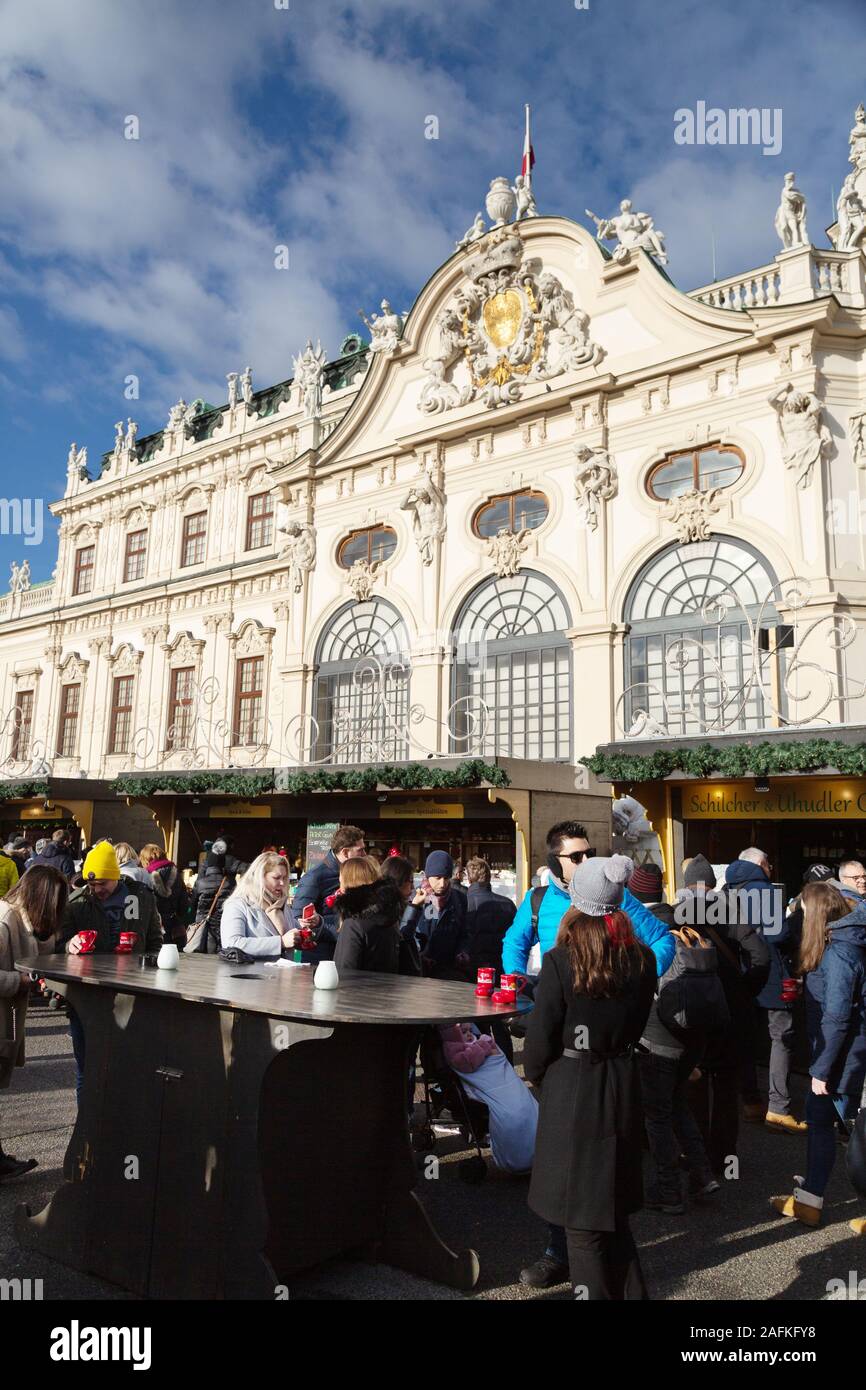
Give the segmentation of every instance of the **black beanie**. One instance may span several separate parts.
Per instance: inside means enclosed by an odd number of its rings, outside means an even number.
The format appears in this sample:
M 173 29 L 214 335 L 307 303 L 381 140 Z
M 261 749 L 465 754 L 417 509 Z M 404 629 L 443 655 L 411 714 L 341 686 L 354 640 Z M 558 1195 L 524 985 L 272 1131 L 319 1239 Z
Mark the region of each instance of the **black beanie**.
M 712 866 L 704 856 L 700 854 L 691 859 L 684 872 L 684 886 L 688 888 L 700 882 L 706 883 L 710 888 L 715 888 L 716 878 Z

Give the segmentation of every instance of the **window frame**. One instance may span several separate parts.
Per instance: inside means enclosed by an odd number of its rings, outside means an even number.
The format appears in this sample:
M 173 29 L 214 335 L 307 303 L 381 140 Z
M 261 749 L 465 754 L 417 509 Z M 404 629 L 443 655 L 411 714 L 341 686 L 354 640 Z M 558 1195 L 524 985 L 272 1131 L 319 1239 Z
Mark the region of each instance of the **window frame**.
M 79 596 L 93 592 L 95 573 L 96 545 L 94 541 L 85 545 L 77 547 L 75 551 L 72 592 L 73 596 Z M 82 587 L 82 580 L 83 576 L 89 576 L 90 581 L 87 587 Z M 91 558 L 88 563 L 82 565 L 82 557 L 89 554 Z
M 204 563 L 207 557 L 207 510 L 203 510 L 186 514 L 183 518 L 181 541 L 180 568 L 187 568 Z M 186 558 L 189 545 L 200 540 L 202 544 L 202 553 L 200 558 L 190 559 Z M 190 531 L 191 522 L 203 521 L 203 529 L 191 535 Z
M 511 492 L 494 494 L 486 499 L 474 512 L 471 525 L 473 535 L 482 540 L 486 540 L 492 538 L 482 534 L 478 528 L 481 516 L 489 508 L 500 502 L 509 502 L 509 519 L 507 529 L 513 534 L 517 534 L 517 528 L 515 520 L 515 504 L 518 499 L 524 497 L 537 498 L 544 502 L 546 509 L 546 514 L 543 520 L 536 526 L 528 529 L 532 531 L 537 531 L 546 523 L 550 516 L 550 502 L 546 494 L 534 488 L 524 488 Z
M 692 456 L 692 490 L 703 492 L 711 490 L 699 488 L 699 465 L 698 460 L 701 454 L 713 451 L 717 453 L 729 453 L 739 459 L 740 469 L 738 477 L 724 487 L 724 491 L 736 485 L 742 478 L 747 465 L 745 453 L 738 445 L 716 442 L 697 446 L 693 449 L 684 448 L 670 451 L 661 459 L 651 466 L 645 481 L 646 492 L 652 501 L 662 503 L 669 501 L 671 497 L 663 497 L 654 491 L 653 481 L 660 470 L 674 462 L 675 459 Z
M 178 712 L 193 708 L 195 699 L 194 692 L 196 672 L 196 666 L 175 666 L 170 669 L 169 690 L 167 708 L 167 721 L 165 735 L 165 752 L 170 753 L 184 747 L 190 731 L 185 719 L 182 722 L 182 741 L 171 737 L 171 732 L 178 724 Z M 178 689 L 180 678 L 188 673 L 190 677 L 190 694 L 179 698 Z
M 56 757 L 71 758 L 76 756 L 76 748 L 78 744 L 78 726 L 81 709 L 82 681 L 73 681 L 61 684 L 61 697 L 57 732 Z M 71 723 L 73 730 L 73 735 L 70 741 L 72 746 L 70 750 L 66 751 L 67 738 L 66 731 Z M 73 712 L 69 710 L 69 696 L 72 691 L 76 691 L 76 706 Z
M 235 692 L 231 741 L 231 747 L 254 747 L 261 741 L 260 737 L 251 739 L 245 735 L 242 729 L 242 712 L 257 701 L 258 707 L 254 717 L 256 727 L 262 721 L 264 712 L 265 658 L 262 654 L 237 658 L 235 673 Z M 260 668 L 258 688 L 243 690 L 243 679 L 246 668 L 255 666 L 257 663 Z
M 125 538 L 123 583 L 132 583 L 145 577 L 148 545 L 148 529 L 144 527 L 134 531 L 127 532 Z M 141 573 L 133 575 L 129 574 L 130 561 L 141 559 Z M 144 544 L 140 549 L 132 550 L 129 543 L 139 537 L 144 537 Z
M 375 562 L 381 564 L 390 559 L 396 551 L 399 538 L 394 528 L 385 524 L 368 527 L 357 528 L 344 537 L 339 543 L 337 549 L 337 565 L 348 572 L 354 564 L 364 560 L 363 556 L 359 557 L 349 565 L 342 560 L 343 551 L 351 542 L 365 535 L 367 536 L 367 547 L 366 564 L 373 564 L 372 553 L 372 537 L 378 533 L 388 534 L 394 541 L 394 546 L 388 555 Z
M 264 549 L 272 544 L 274 533 L 273 526 L 275 510 L 274 494 L 268 490 L 248 496 L 247 501 L 247 508 L 244 551 Z M 267 533 L 265 538 L 253 545 L 252 534 L 254 526 L 264 524 Z M 252 509 L 255 503 L 264 501 L 267 508 L 260 516 L 252 516 Z
M 109 742 L 107 753 L 111 755 L 128 753 L 132 734 L 135 694 L 135 678 L 134 674 L 127 674 L 112 676 L 112 683 L 109 725 Z M 120 718 L 127 715 L 125 746 L 118 747 L 118 729 Z M 129 704 L 120 704 L 118 698 L 119 686 L 124 682 L 129 682 Z
M 12 738 L 10 753 L 11 760 L 22 761 L 29 756 L 32 737 L 33 718 L 35 709 L 35 687 L 17 690 L 15 698 L 15 709 L 22 709 L 21 701 L 26 699 L 30 701 L 27 716 L 22 718 L 13 725 Z

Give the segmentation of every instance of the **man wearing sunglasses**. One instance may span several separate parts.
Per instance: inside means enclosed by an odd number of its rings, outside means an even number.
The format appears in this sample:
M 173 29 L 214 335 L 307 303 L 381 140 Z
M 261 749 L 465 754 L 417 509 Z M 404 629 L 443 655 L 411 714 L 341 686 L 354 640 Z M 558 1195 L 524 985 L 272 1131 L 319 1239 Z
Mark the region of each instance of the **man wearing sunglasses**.
M 550 878 L 538 912 L 537 937 L 542 955 L 554 945 L 560 921 L 571 905 L 568 887 L 577 865 L 596 853 L 590 845 L 585 828 L 577 822 L 565 821 L 552 826 L 546 838 Z M 667 929 L 626 887 L 621 906 L 630 918 L 637 937 L 655 952 L 659 979 L 673 960 L 674 940 Z M 503 970 L 508 973 L 525 974 L 530 951 L 536 938 L 533 932 L 531 894 L 526 894 L 504 939 L 503 946 Z

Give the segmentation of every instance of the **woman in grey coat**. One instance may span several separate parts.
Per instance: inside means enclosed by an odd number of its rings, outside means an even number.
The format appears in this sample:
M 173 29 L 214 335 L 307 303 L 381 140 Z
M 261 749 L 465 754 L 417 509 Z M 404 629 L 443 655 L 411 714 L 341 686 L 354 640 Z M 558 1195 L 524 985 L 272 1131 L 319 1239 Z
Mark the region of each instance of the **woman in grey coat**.
M 222 949 L 236 949 L 259 959 L 279 959 L 284 951 L 294 947 L 298 933 L 292 926 L 286 894 L 289 871 L 287 861 L 281 855 L 272 852 L 259 855 L 239 878 L 234 892 L 226 901 L 222 911 L 221 926 Z

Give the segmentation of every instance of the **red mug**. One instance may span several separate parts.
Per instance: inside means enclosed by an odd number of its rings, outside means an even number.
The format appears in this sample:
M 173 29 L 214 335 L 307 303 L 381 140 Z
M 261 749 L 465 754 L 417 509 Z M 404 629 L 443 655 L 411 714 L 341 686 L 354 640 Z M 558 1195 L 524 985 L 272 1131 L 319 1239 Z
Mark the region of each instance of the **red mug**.
M 524 986 L 525 982 L 521 975 L 514 973 L 502 973 L 500 981 L 500 989 L 505 990 L 513 991 L 515 995 L 521 992 Z
M 78 933 L 77 937 L 79 944 L 79 954 L 87 954 L 92 953 L 95 949 L 98 933 L 94 930 L 83 930 Z
M 299 945 L 301 950 L 312 950 L 315 945 L 312 928 L 306 926 L 302 926 L 298 929 L 299 933 Z
M 490 997 L 493 993 L 495 985 L 495 969 L 491 967 L 479 967 L 477 973 L 477 984 L 475 990 L 476 996 L 483 997 Z
M 510 988 L 501 987 L 492 993 L 491 998 L 491 1002 L 495 1004 L 506 1005 L 512 1006 L 516 1004 L 517 993 L 515 989 Z
M 796 978 L 789 977 L 783 979 L 781 983 L 781 997 L 783 1002 L 788 1003 L 794 1003 L 800 998 L 800 981 Z
M 131 953 L 134 949 L 137 937 L 137 933 L 132 931 L 120 931 L 118 944 L 115 948 L 115 953 Z

